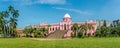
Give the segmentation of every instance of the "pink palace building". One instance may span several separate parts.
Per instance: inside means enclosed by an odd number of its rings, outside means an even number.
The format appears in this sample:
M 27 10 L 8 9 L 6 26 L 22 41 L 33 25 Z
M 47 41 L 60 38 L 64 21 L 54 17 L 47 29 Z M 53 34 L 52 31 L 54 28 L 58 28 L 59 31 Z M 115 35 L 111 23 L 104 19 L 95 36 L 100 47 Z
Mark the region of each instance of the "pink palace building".
M 90 30 L 87 30 L 87 32 L 82 34 L 84 35 L 88 35 L 89 33 L 92 37 L 94 35 L 97 27 L 96 22 L 97 21 L 91 20 L 84 22 L 72 22 L 71 18 L 69 14 L 65 14 L 62 21 L 58 23 L 54 24 L 45 24 L 45 23 L 38 25 L 34 25 L 31 27 L 36 28 L 48 28 L 49 31 L 47 32 L 51 33 L 55 32 L 57 30 L 67 30 L 66 35 L 65 33 L 64 37 L 68 37 L 72 35 L 70 34 L 73 33 L 72 29 L 72 25 L 75 23 L 79 24 L 77 25 L 79 26 L 83 24 L 92 24 L 94 28 Z M 49 27 L 47 26 L 50 25 Z

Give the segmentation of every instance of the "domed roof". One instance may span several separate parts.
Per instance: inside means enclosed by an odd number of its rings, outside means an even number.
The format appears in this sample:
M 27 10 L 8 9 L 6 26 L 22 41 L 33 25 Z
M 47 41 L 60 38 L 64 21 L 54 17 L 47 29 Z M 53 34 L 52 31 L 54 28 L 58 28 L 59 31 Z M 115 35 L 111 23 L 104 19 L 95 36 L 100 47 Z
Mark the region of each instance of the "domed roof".
M 71 18 L 69 14 L 67 12 L 64 16 L 64 18 Z

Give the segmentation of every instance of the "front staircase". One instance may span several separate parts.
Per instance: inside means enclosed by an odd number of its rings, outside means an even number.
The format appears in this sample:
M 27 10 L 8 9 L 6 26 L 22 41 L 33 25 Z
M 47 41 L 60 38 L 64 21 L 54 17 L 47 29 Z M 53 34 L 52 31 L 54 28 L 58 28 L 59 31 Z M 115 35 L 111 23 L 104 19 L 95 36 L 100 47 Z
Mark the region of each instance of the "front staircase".
M 59 39 L 63 38 L 63 37 L 67 31 L 68 30 L 58 30 L 48 35 L 46 38 L 53 39 Z

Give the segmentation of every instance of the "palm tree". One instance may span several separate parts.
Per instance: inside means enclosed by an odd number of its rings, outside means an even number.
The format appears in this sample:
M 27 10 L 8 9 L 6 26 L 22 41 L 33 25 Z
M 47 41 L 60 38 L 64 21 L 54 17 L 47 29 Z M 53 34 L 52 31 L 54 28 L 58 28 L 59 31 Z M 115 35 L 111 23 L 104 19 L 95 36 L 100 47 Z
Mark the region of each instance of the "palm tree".
M 92 24 L 87 24 L 87 30 L 89 31 L 93 29 L 94 28 Z M 91 33 L 87 34 L 90 35 L 90 34 Z
M 11 13 L 13 13 L 14 8 L 10 5 L 8 8 L 8 11 Z
M 4 11 L 0 12 L 0 28 L 3 30 L 1 30 L 5 36 L 9 34 L 10 33 L 12 33 L 13 34 L 16 28 L 17 24 L 17 19 L 19 15 L 18 10 L 15 10 L 11 5 L 8 7 L 8 11 Z
M 7 22 L 6 24 L 7 20 L 4 19 L 7 18 L 9 15 L 7 11 L 2 11 L 4 12 L 0 12 L 0 22 L 1 24 L 0 25 L 2 29 L 2 31 L 4 35 L 5 38 L 7 34 L 6 30 L 6 26 Z
M 13 14 L 13 18 L 18 18 L 19 15 L 18 10 L 14 10 Z
M 84 24 L 82 25 L 81 26 L 80 24 L 79 31 L 83 32 L 83 36 L 85 34 L 86 35 L 87 26 Z
M 7 37 L 8 33 L 6 30 L 7 30 L 6 26 L 7 24 L 7 20 L 4 20 L 9 17 L 9 12 L 7 11 L 3 11 L 3 19 L 4 17 L 3 22 L 3 32 L 5 32 Z
M 19 15 L 18 10 L 15 10 L 11 5 L 8 7 L 9 13 L 11 13 L 10 22 L 10 28 L 12 29 L 11 32 L 13 35 L 14 33 L 14 29 L 16 29 L 17 23 L 17 19 Z
M 11 34 L 14 34 L 14 29 L 16 28 L 17 24 L 17 19 L 13 18 L 10 18 L 10 27 L 12 30 L 11 29 Z
M 8 34 L 7 30 L 6 32 L 7 27 L 6 29 L 7 20 L 3 20 L 2 25 L 3 23 L 2 27 L 3 25 L 3 29 L 2 29 L 4 33 L 5 36 L 9 35 Z
M 41 34 L 45 37 L 47 35 L 48 29 L 44 28 L 40 28 L 41 32 Z
M 2 28 L 3 30 L 2 26 L 3 14 L 4 13 L 0 12 L 0 29 L 1 27 L 0 32 L 3 33 Z
M 17 24 L 17 19 L 13 18 L 10 18 L 10 25 L 12 28 L 16 28 Z
M 92 24 L 87 24 L 87 28 L 89 29 L 93 29 L 94 28 Z
M 10 17 L 9 16 L 9 12 L 7 11 L 3 11 L 2 14 L 3 12 L 3 17 L 6 18 Z
M 76 37 L 77 37 L 78 28 L 79 28 L 77 23 L 74 23 L 72 27 L 72 28 L 75 33 Z

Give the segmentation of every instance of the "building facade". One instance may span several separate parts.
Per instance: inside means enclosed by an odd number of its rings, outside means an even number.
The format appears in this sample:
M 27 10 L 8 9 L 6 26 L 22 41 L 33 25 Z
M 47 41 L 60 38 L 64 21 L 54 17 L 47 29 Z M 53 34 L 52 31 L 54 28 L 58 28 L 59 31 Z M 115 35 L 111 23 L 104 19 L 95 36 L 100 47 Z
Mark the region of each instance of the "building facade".
M 92 25 L 94 28 L 90 30 L 87 30 L 87 32 L 82 34 L 85 35 L 85 34 L 88 35 L 86 34 L 94 35 L 97 28 L 96 21 L 91 20 L 84 22 L 72 22 L 71 18 L 69 14 L 65 14 L 62 21 L 58 23 L 54 24 L 45 24 L 45 23 L 38 25 L 32 25 L 32 28 L 48 28 L 48 32 L 51 33 L 55 32 L 57 30 L 68 30 L 68 32 L 64 35 L 67 36 L 71 36 L 71 33 L 73 33 L 72 28 L 73 24 L 76 23 L 78 24 L 78 26 L 85 24 L 92 24 Z
M 120 20 L 114 20 L 111 25 L 113 26 L 111 27 L 116 27 L 120 26 Z
M 110 27 L 111 26 L 111 22 L 104 20 L 96 20 L 97 26 L 97 28 L 99 28 L 103 26 L 104 26 L 105 23 L 106 25 L 106 27 Z

